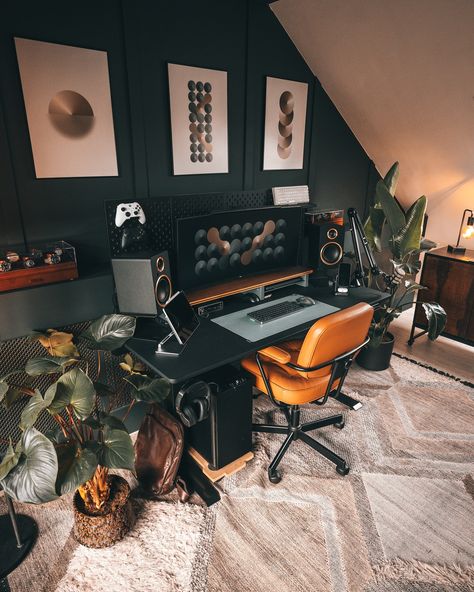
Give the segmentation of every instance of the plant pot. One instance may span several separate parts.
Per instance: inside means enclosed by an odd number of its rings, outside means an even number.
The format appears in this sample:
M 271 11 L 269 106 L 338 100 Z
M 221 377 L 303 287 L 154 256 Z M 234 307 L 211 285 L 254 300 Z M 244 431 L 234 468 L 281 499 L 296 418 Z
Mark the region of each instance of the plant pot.
M 78 491 L 75 492 L 73 500 L 74 520 L 74 538 L 83 545 L 94 548 L 102 548 L 111 546 L 124 537 L 132 527 L 135 521 L 135 515 L 130 497 L 130 488 L 126 480 L 119 476 L 113 474 L 109 479 L 111 486 L 110 498 L 104 505 L 103 513 L 96 515 L 91 515 L 85 508 L 84 503 Z
M 374 371 L 380 371 L 385 370 L 390 366 L 390 362 L 394 346 L 394 337 L 392 334 L 387 332 L 384 341 L 377 347 L 373 347 L 365 346 L 356 357 L 356 361 L 358 365 L 366 369 Z

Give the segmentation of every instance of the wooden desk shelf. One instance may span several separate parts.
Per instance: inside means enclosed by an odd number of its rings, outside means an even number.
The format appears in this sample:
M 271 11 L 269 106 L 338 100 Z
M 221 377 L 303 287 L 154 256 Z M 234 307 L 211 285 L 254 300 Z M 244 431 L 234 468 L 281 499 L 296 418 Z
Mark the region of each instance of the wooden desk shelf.
M 234 279 L 212 286 L 193 291 L 186 294 L 188 299 L 193 306 L 241 293 L 246 292 L 267 286 L 294 279 L 303 278 L 311 274 L 314 270 L 304 267 L 290 267 L 272 272 Z

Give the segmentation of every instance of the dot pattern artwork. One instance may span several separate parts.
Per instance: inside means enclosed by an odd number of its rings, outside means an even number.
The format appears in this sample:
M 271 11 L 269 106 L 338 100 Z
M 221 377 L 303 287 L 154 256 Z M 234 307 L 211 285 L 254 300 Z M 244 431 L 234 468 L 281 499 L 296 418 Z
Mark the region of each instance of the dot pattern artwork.
M 189 112 L 190 150 L 190 162 L 197 163 L 212 162 L 213 158 L 212 131 L 212 85 L 208 82 L 189 80 L 188 85 Z

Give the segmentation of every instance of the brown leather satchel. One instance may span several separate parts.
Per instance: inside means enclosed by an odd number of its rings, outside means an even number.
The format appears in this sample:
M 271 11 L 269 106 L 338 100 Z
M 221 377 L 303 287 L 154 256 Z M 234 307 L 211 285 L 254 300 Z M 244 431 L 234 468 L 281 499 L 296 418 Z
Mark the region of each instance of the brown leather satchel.
M 153 405 L 152 409 L 145 417 L 140 428 L 135 445 L 135 466 L 138 479 L 143 491 L 150 496 L 159 496 L 169 493 L 176 485 L 181 501 L 186 501 L 189 497 L 184 481 L 177 475 L 184 448 L 184 434 L 182 424 L 174 417 L 158 405 Z

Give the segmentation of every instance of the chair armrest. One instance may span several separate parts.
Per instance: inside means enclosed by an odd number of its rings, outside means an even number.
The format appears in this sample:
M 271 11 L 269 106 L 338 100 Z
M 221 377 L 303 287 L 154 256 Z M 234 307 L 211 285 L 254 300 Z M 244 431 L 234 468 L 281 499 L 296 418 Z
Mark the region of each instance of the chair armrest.
M 282 364 L 286 364 L 291 361 L 291 357 L 288 352 L 278 347 L 274 346 L 271 346 L 258 351 L 259 354 L 268 358 L 278 363 Z

